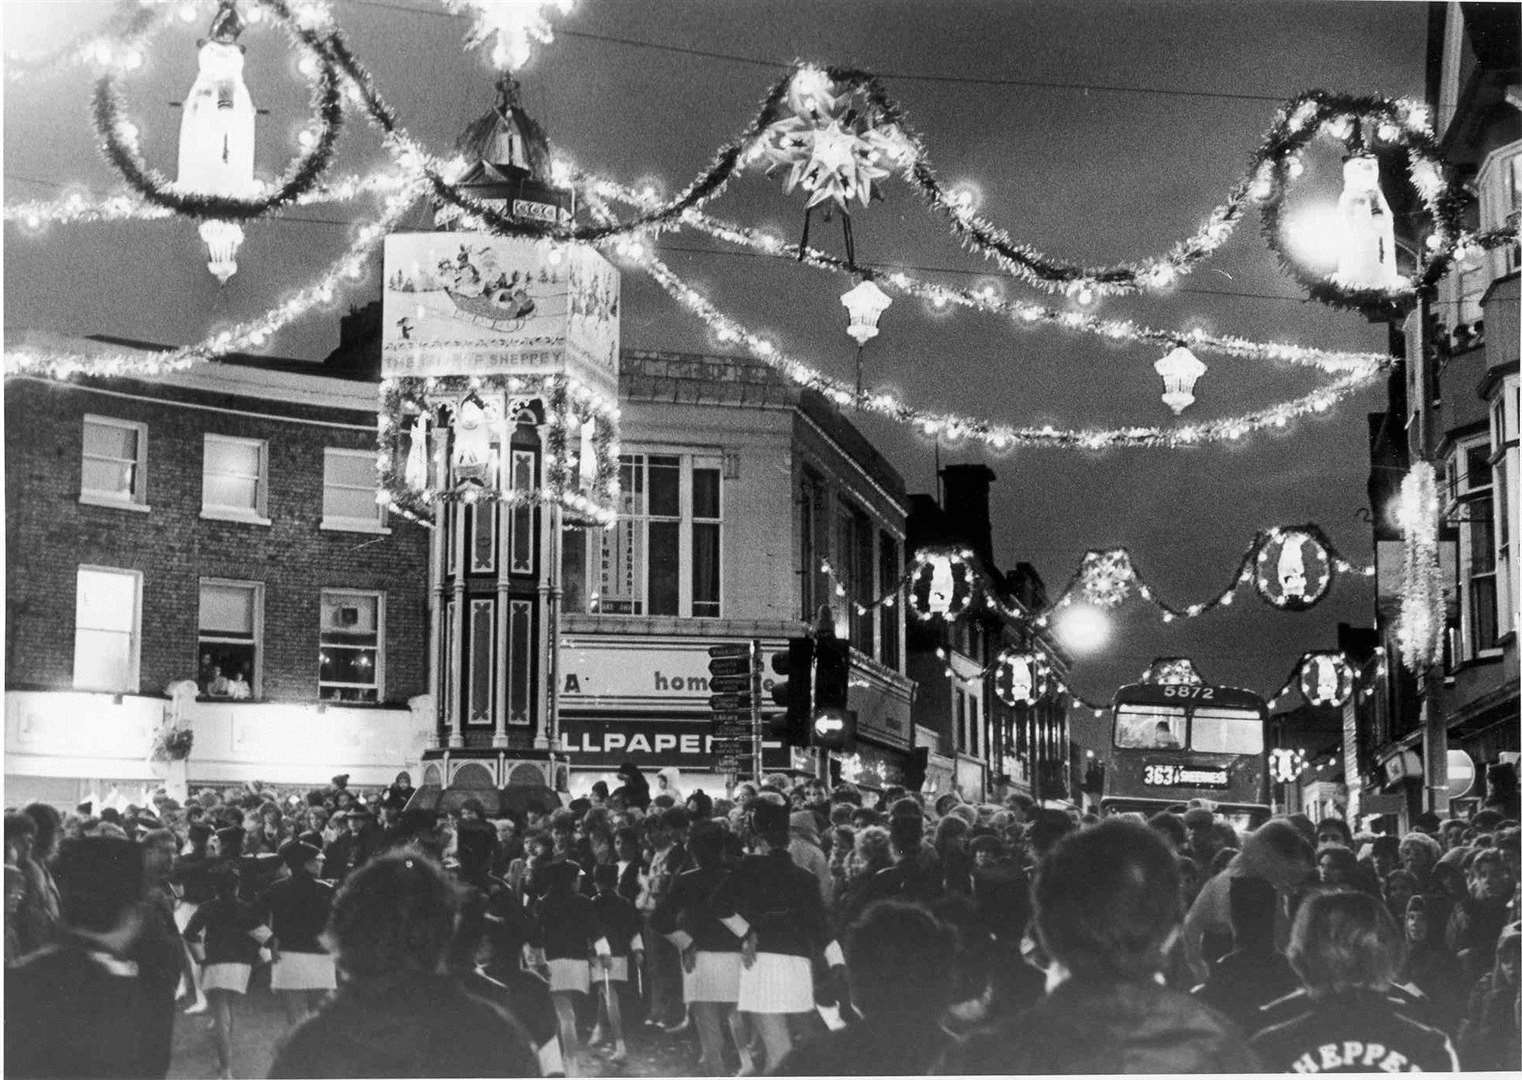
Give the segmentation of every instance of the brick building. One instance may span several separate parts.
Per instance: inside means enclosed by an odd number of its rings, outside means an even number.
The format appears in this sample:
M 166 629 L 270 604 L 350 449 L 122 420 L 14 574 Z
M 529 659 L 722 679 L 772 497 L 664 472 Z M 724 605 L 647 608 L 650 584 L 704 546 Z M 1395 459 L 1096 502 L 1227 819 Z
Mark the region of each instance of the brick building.
M 155 379 L 55 381 L 17 376 L 6 381 L 7 522 L 6 783 L 12 802 L 38 796 L 63 803 L 119 785 L 124 793 L 165 778 L 167 763 L 148 760 L 154 734 L 170 711 L 193 729 L 195 741 L 185 769 L 189 781 L 317 782 L 348 771 L 357 783 L 382 783 L 416 760 L 428 722 L 415 720 L 407 702 L 427 691 L 425 529 L 383 516 L 374 496 L 376 382 L 371 375 L 296 361 L 238 357 Z M 75 350 L 149 348 L 121 342 L 45 341 L 34 335 L 27 343 Z

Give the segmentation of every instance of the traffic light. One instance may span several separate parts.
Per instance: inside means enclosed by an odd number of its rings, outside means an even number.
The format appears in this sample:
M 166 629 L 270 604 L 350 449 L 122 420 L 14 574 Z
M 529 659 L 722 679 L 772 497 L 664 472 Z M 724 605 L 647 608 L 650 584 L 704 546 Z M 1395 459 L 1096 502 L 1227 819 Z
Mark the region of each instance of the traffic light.
M 781 737 L 785 746 L 807 746 L 809 742 L 809 725 L 813 707 L 813 674 L 815 643 L 811 637 L 789 639 L 787 651 L 772 654 L 771 666 L 775 674 L 788 677 L 774 682 L 771 692 L 773 703 L 786 709 L 779 731 L 773 732 Z
M 847 642 L 832 635 L 819 637 L 815 646 L 815 673 L 813 709 L 811 716 L 811 743 L 828 750 L 847 751 L 855 746 L 855 716 L 848 708 L 848 695 L 850 656 Z

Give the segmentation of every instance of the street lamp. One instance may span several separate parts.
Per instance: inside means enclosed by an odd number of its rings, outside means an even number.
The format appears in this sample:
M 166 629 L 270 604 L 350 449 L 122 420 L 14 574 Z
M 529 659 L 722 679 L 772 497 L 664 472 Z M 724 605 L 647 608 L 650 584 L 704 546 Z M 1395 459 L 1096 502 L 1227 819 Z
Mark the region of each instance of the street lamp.
M 1108 642 L 1111 631 L 1110 619 L 1099 608 L 1089 604 L 1074 604 L 1063 611 L 1058 617 L 1055 629 L 1063 644 L 1076 654 L 1082 655 L 1096 652 Z

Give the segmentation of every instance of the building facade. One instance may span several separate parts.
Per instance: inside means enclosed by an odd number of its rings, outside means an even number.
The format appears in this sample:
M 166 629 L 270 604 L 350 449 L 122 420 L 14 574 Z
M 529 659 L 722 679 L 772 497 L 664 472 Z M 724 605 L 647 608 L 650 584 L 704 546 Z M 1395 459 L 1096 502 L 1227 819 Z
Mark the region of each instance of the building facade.
M 1379 621 L 1391 676 L 1370 710 L 1363 780 L 1369 793 L 1385 796 L 1368 807 L 1408 815 L 1423 809 L 1445 810 L 1451 799 L 1483 800 L 1490 766 L 1515 767 L 1519 748 L 1517 626 L 1522 606 L 1516 548 L 1518 529 L 1518 434 L 1519 250 L 1513 243 L 1468 254 L 1407 317 L 1398 336 L 1405 348 L 1404 382 L 1392 382 L 1388 412 L 1372 418 L 1370 495 L 1381 566 Z M 1521 77 L 1518 9 L 1512 5 L 1442 4 L 1431 7 L 1428 49 L 1428 100 L 1444 155 L 1477 198 L 1467 227 L 1486 231 L 1516 222 L 1522 207 L 1522 105 L 1515 90 Z M 1448 622 L 1441 668 L 1424 686 L 1399 668 L 1394 622 L 1399 598 L 1399 527 L 1388 516 L 1399 474 L 1420 459 L 1431 462 L 1437 475 L 1442 517 L 1440 543 L 1448 594 Z M 1437 724 L 1422 723 L 1423 706 L 1441 717 Z M 1450 761 L 1454 773 L 1468 778 L 1456 785 L 1448 783 Z
M 903 606 L 873 603 L 903 575 L 906 501 L 902 479 L 830 403 L 785 384 L 765 364 L 732 357 L 628 351 L 621 356 L 621 507 L 615 526 L 565 533 L 559 670 L 559 733 L 571 766 L 571 790 L 579 793 L 629 760 L 647 771 L 678 768 L 685 787 L 722 792 L 727 781 L 710 746 L 708 647 L 759 640 L 767 657 L 785 650 L 787 639 L 807 634 L 821 604 L 831 608 L 838 633 L 851 642 L 849 707 L 857 715 L 857 747 L 833 765 L 834 774 L 874 787 L 899 782 L 912 737 L 909 715 L 913 687 L 904 673 Z M 762 758 L 765 770 L 820 775 L 816 752 L 769 739 Z M 778 678 L 767 668 L 764 692 Z
M 1069 661 L 1049 631 L 1035 628 L 1034 619 L 1046 605 L 1045 589 L 1034 568 L 1023 562 L 1007 575 L 995 565 L 988 495 L 996 474 L 984 464 L 950 465 L 941 470 L 942 497 L 914 494 L 909 524 L 911 557 L 921 551 L 952 548 L 968 551 L 979 581 L 993 585 L 995 604 L 976 601 L 956 619 L 910 619 L 908 672 L 918 686 L 913 712 L 918 746 L 928 747 L 926 791 L 938 794 L 954 792 L 973 802 L 1014 791 L 1040 799 L 1079 800 L 1075 761 L 1080 755 L 1070 738 L 1067 695 L 1054 691 L 1057 680 L 1065 681 Z M 997 694 L 996 665 L 1006 650 L 1040 656 L 1051 674 L 1049 689 L 1033 704 L 1008 704 Z
M 154 379 L 6 379 L 7 532 L 6 785 L 13 803 L 37 797 L 64 804 L 169 781 L 320 783 L 342 770 L 357 784 L 384 784 L 415 762 L 429 719 L 412 708 L 427 691 L 425 563 L 428 533 L 413 523 L 386 518 L 374 498 L 376 383 L 304 362 L 237 357 Z M 189 757 L 179 762 L 154 760 L 153 741 L 168 722 L 194 731 Z M 28 344 L 120 351 L 132 344 L 34 338 Z

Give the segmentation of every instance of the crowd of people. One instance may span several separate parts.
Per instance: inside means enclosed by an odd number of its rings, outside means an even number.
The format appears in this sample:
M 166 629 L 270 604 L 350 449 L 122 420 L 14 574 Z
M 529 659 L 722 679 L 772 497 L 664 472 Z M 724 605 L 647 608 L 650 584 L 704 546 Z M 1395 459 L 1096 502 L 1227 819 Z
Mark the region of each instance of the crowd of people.
M 317 791 L 287 792 L 256 784 L 95 813 L 36 804 L 6 814 L 6 1073 L 16 1076 L 165 1076 L 177 1020 L 212 1024 L 220 1075 L 234 1075 L 231 1035 L 250 987 L 265 972 L 289 1019 L 270 1076 L 582 1075 L 597 1044 L 616 1066 L 636 1041 L 692 1037 L 699 1075 L 985 1074 L 1516 1070 L 1522 1029 L 1517 810 L 1490 807 L 1465 818 L 1418 817 L 1405 835 L 1357 833 L 1337 818 L 1276 817 L 1243 834 L 1209 805 L 1100 818 L 1011 796 L 999 804 L 773 777 L 717 797 L 626 765 L 582 799 L 509 800 L 492 791 L 421 811 L 405 772 L 386 790 L 352 791 L 343 775 Z

